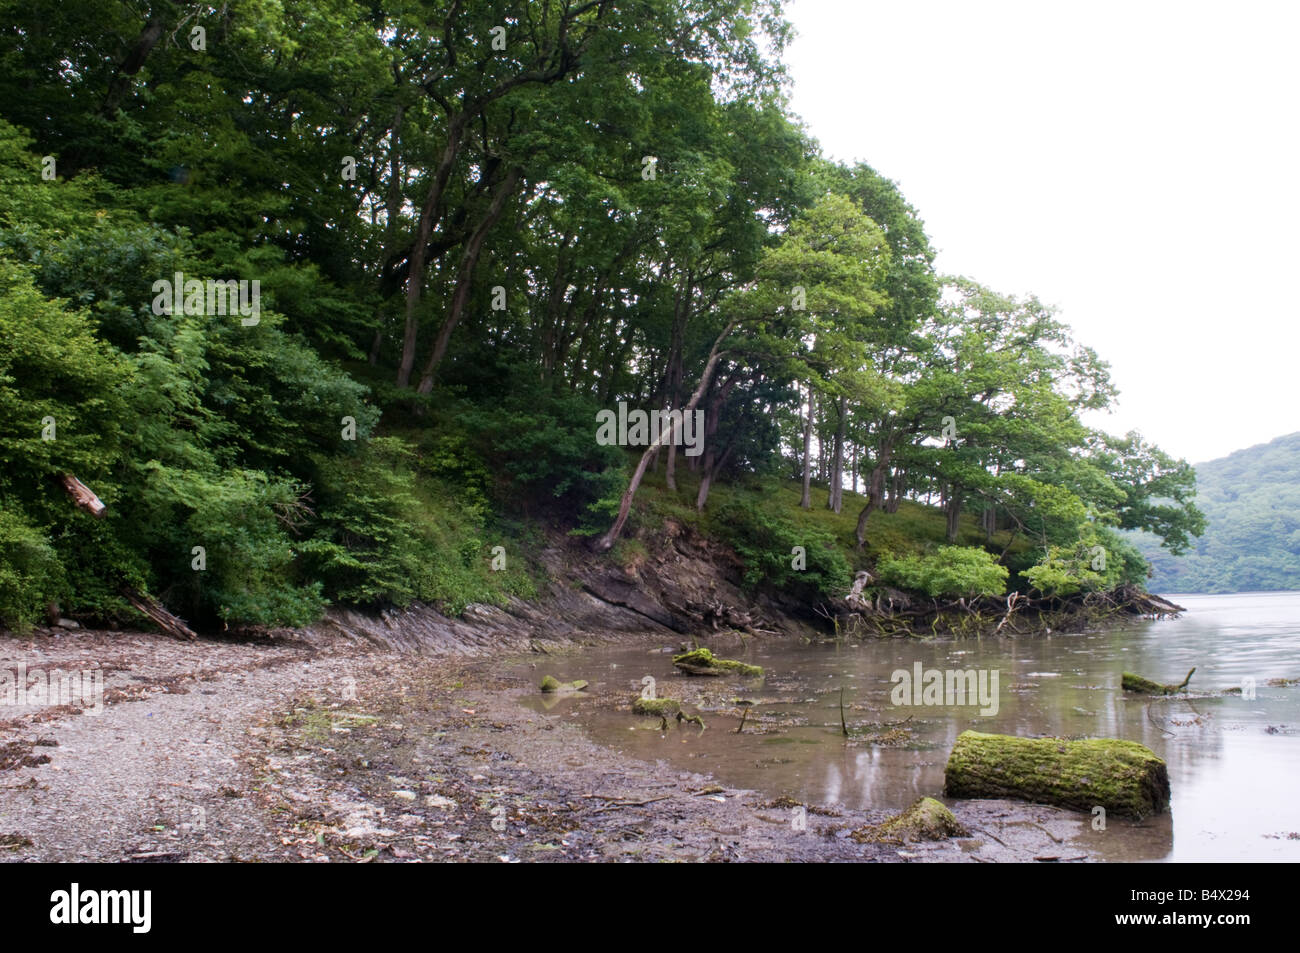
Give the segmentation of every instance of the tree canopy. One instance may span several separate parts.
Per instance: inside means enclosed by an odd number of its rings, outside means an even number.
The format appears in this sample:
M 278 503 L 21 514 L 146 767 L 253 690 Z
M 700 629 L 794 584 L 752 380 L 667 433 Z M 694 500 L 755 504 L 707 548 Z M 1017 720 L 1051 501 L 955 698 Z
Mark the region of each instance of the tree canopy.
M 129 614 L 124 590 L 146 591 L 203 625 L 303 624 L 332 602 L 370 606 L 426 600 L 451 611 L 534 591 L 526 558 L 503 571 L 494 550 L 524 550 L 539 532 L 571 532 L 607 552 L 642 518 L 637 495 L 648 471 L 706 512 L 712 486 L 767 478 L 803 481 L 803 507 L 839 510 L 861 488 L 856 535 L 822 541 L 843 549 L 815 575 L 827 591 L 867 564 L 921 592 L 1000 593 L 1008 585 L 1053 592 L 1143 580 L 1146 564 L 1116 530 L 1146 529 L 1180 553 L 1202 529 L 1192 469 L 1142 439 L 1091 432 L 1078 417 L 1115 399 L 1106 364 L 1036 299 L 1003 296 L 967 278 L 939 275 L 922 220 L 894 183 L 866 164 L 831 163 L 790 114 L 781 55 L 790 34 L 779 0 L 374 0 L 232 0 L 228 3 L 0 1 L 0 624 L 27 625 L 51 603 L 98 618 Z M 941 507 L 948 545 L 876 563 L 872 520 L 908 501 Z M 597 413 L 621 407 L 678 414 L 657 440 L 611 448 L 595 440 Z M 751 578 L 768 578 L 791 527 L 732 507 Z M 59 480 L 73 474 L 109 506 L 102 520 L 73 507 Z M 256 313 L 212 306 L 216 292 L 256 296 Z M 699 416 L 704 452 L 682 453 L 682 429 Z M 963 518 L 979 520 L 984 545 L 956 547 Z

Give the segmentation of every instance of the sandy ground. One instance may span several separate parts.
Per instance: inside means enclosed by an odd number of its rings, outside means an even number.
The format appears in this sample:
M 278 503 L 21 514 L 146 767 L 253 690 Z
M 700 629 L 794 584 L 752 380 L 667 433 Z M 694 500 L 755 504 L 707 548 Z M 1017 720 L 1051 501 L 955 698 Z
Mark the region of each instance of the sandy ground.
M 887 816 L 806 804 L 806 830 L 794 829 L 795 803 L 772 803 L 756 792 L 722 788 L 711 777 L 635 760 L 591 743 L 576 726 L 518 703 L 536 687 L 510 675 L 494 655 L 427 657 L 345 642 L 287 636 L 264 640 L 184 643 L 148 633 L 42 630 L 26 637 L 0 636 L 0 670 L 103 670 L 104 704 L 98 716 L 74 707 L 0 706 L 0 861 L 218 861 L 394 862 L 428 860 L 505 862 L 610 861 L 1083 861 L 1083 852 L 1061 845 L 1085 823 L 1070 812 L 1009 801 L 964 802 L 955 809 L 970 838 L 902 844 L 858 843 L 850 834 Z

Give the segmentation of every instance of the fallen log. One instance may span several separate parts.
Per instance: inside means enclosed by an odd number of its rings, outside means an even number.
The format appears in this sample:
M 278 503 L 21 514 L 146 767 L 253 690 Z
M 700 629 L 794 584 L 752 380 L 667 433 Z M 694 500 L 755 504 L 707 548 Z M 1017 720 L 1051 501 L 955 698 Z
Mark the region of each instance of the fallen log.
M 760 676 L 764 673 L 761 667 L 733 660 L 716 658 L 708 648 L 701 648 L 673 657 L 673 665 L 689 675 L 719 676 L 730 674 L 737 674 L 749 676 Z
M 59 479 L 62 485 L 78 507 L 87 511 L 97 518 L 102 518 L 107 506 L 99 499 L 97 495 L 71 474 L 65 474 Z
M 566 683 L 562 683 L 553 676 L 547 675 L 542 678 L 539 688 L 541 692 L 546 693 L 571 694 L 585 690 L 589 683 L 581 679 Z
M 131 589 L 121 589 L 122 594 L 132 606 L 147 617 L 164 632 L 176 638 L 184 640 L 195 640 L 199 637 L 185 622 L 169 612 L 156 601 Z
M 1039 739 L 965 731 L 958 738 L 945 767 L 945 791 L 949 796 L 964 798 L 1011 798 L 1087 811 L 1099 806 L 1116 815 L 1139 819 L 1163 811 L 1168 805 L 1170 789 L 1166 763 L 1142 744 L 1118 739 L 1092 739 L 1072 741 L 1051 738 Z
M 1131 672 L 1123 672 L 1122 677 L 1122 690 L 1128 692 L 1152 695 L 1167 695 L 1178 694 L 1185 689 L 1196 669 L 1192 668 L 1181 684 L 1161 684 Z

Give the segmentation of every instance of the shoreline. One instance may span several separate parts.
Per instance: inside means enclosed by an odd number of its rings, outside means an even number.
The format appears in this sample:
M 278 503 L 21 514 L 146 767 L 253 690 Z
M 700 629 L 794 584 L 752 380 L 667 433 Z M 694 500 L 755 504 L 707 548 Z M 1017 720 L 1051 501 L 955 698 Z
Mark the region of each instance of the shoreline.
M 723 787 L 706 773 L 678 772 L 595 744 L 576 726 L 520 703 L 537 688 L 506 672 L 516 660 L 647 639 L 646 632 L 580 633 L 542 639 L 524 631 L 505 643 L 450 637 L 417 646 L 375 645 L 383 630 L 410 641 L 381 618 L 364 638 L 351 618 L 324 627 L 252 641 L 220 640 L 186 643 L 150 633 L 54 630 L 0 639 L 0 667 L 74 668 L 98 661 L 106 688 L 102 715 L 80 715 L 75 708 L 9 709 L 0 720 L 0 859 L 8 861 L 502 861 L 861 861 L 866 862 L 1086 860 L 1089 855 L 1064 843 L 1087 826 L 1087 817 L 1056 808 L 1013 801 L 954 801 L 950 805 L 972 837 L 897 845 L 856 843 L 848 834 L 892 814 L 806 804 L 806 831 L 791 823 L 793 802 L 772 801 L 757 792 Z

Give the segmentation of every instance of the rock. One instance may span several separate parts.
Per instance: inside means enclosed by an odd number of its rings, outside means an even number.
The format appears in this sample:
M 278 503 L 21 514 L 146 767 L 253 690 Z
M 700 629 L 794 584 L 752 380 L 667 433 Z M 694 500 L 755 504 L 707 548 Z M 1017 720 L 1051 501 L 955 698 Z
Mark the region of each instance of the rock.
M 954 814 L 943 804 L 934 798 L 922 797 L 916 801 L 906 810 L 877 825 L 869 826 L 853 832 L 850 836 L 860 843 L 899 843 L 921 840 L 943 840 L 948 838 L 969 836 L 969 832 L 958 822 Z
M 1014 798 L 1090 812 L 1097 805 L 1116 815 L 1139 819 L 1163 811 L 1169 803 L 1170 789 L 1166 763 L 1142 744 L 1118 739 L 1093 739 L 1070 741 L 1050 738 L 1038 739 L 965 731 L 958 737 L 945 768 L 945 793 L 954 798 Z
M 696 675 L 719 676 L 730 674 L 738 674 L 748 676 L 760 676 L 764 673 L 761 667 L 733 660 L 716 658 L 708 648 L 701 648 L 673 657 L 673 664 L 687 674 Z

